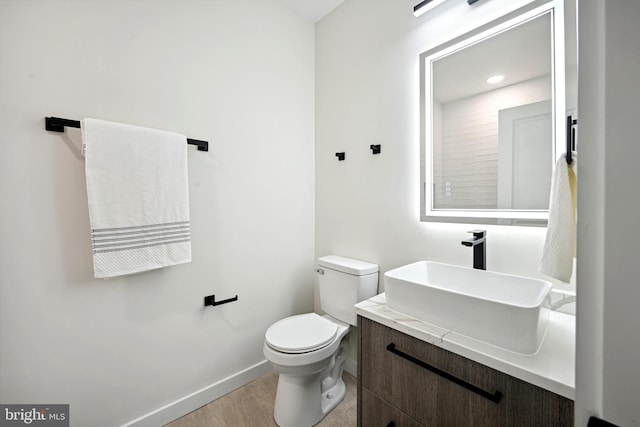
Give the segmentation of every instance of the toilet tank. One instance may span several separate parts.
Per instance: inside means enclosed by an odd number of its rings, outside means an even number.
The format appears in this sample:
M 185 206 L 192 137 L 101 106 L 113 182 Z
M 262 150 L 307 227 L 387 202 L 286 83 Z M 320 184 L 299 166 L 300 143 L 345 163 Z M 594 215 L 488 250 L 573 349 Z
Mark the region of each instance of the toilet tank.
M 322 310 L 331 316 L 341 321 L 355 326 L 357 322 L 356 310 L 354 305 L 377 294 L 378 282 L 378 265 L 362 261 L 334 255 L 329 255 L 318 259 L 317 271 L 319 276 L 319 296 Z

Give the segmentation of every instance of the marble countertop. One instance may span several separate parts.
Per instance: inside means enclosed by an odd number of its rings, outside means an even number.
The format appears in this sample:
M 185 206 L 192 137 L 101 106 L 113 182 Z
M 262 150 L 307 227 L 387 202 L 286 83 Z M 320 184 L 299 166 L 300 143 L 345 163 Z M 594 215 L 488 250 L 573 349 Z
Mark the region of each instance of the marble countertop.
M 374 321 L 482 364 L 575 401 L 575 315 L 552 311 L 550 316 L 548 330 L 540 348 L 535 355 L 527 355 L 513 352 L 454 332 L 419 320 L 387 308 L 385 294 L 383 293 L 356 305 L 357 314 Z

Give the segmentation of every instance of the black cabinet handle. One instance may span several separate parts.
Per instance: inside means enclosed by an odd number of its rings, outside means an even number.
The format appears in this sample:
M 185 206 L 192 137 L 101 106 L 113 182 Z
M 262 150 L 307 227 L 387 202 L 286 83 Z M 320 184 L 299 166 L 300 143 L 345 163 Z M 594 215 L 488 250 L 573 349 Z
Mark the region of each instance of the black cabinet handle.
M 394 421 L 390 421 L 386 426 L 387 427 L 395 427 L 395 423 Z
M 491 393 L 450 374 L 412 356 L 397 349 L 394 343 L 390 343 L 386 347 L 387 350 L 411 362 L 440 376 L 485 398 L 495 403 L 499 403 L 503 395 L 499 390 L 494 393 Z

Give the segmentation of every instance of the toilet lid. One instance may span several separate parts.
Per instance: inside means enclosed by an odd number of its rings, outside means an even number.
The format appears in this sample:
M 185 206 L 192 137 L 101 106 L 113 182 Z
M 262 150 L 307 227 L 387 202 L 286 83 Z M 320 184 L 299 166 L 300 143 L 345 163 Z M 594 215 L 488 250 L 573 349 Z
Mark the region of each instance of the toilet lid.
M 315 313 L 307 314 L 297 315 L 280 320 L 269 327 L 265 335 L 266 343 L 275 350 L 287 353 L 303 353 L 313 351 L 325 347 L 334 340 L 339 326 Z

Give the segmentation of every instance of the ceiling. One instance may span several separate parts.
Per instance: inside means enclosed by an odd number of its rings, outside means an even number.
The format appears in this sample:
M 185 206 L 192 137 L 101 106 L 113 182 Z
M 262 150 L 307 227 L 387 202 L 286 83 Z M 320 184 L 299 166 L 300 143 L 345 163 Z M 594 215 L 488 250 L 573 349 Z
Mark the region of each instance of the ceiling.
M 434 99 L 443 103 L 518 83 L 549 74 L 552 69 L 551 17 L 548 13 L 522 24 L 512 27 L 496 35 L 484 39 L 477 43 L 455 51 L 447 56 L 441 57 L 432 62 L 433 70 L 433 94 Z M 485 79 L 497 74 L 505 75 L 504 81 L 495 85 L 488 85 Z
M 345 1 L 343 0 L 279 0 L 284 4 L 298 14 L 314 23 L 316 23 Z

